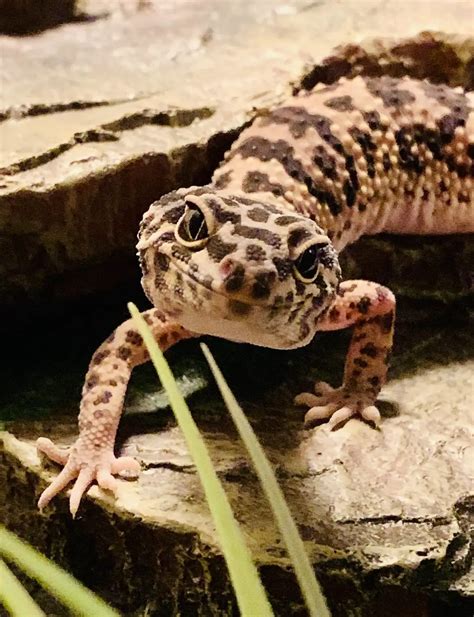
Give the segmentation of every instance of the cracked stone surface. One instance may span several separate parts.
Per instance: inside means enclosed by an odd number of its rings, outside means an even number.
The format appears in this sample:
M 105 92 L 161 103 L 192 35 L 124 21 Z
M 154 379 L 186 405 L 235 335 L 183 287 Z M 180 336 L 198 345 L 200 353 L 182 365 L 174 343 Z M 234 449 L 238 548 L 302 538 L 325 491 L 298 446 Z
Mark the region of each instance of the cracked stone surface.
M 66 496 L 58 497 L 42 517 L 35 509 L 35 501 L 57 468 L 40 464 L 33 442 L 41 434 L 68 445 L 76 436 L 76 416 L 83 376 L 94 349 L 126 315 L 125 304 L 129 299 L 144 307 L 133 250 L 138 219 L 152 200 L 176 186 L 207 181 L 229 143 L 256 111 L 278 103 L 295 88 L 359 73 L 409 74 L 472 88 L 474 84 L 474 50 L 470 2 L 312 2 L 300 0 L 243 2 L 134 0 L 115 3 L 87 0 L 79 3 L 82 19 L 32 37 L 1 38 L 0 145 L 0 308 L 19 318 L 37 301 L 48 300 L 47 309 L 23 320 L 20 337 L 12 319 L 3 320 L 2 341 L 8 360 L 0 394 L 0 520 L 41 549 L 118 607 L 122 615 L 237 615 L 230 585 L 195 469 L 150 365 L 134 371 L 118 446 L 142 463 L 139 481 L 121 483 L 118 502 L 93 487 L 74 523 L 68 515 Z M 348 336 L 343 332 L 320 335 L 308 348 L 285 353 L 209 339 L 208 343 L 272 461 L 336 617 L 430 617 L 471 615 L 474 592 L 473 550 L 474 370 L 472 307 L 473 238 L 371 238 L 355 245 L 345 257 L 345 275 L 366 276 L 391 286 L 400 297 L 392 376 L 382 393 L 384 420 L 381 432 L 353 420 L 337 432 L 302 430 L 302 413 L 291 405 L 292 396 L 318 379 L 339 383 Z M 306 614 L 282 544 L 249 462 L 222 405 L 195 340 L 170 350 L 168 358 L 211 450 L 211 455 L 257 559 L 277 616 Z M 35 587 L 31 590 L 50 614 L 63 615 Z

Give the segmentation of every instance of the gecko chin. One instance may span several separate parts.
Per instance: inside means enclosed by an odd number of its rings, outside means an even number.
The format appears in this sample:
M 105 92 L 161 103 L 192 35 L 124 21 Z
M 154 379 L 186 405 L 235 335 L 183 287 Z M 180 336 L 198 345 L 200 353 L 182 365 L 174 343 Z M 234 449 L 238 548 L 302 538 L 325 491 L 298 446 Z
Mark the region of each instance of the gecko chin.
M 336 253 L 327 236 L 314 222 L 281 205 L 248 198 L 241 195 L 223 195 L 208 187 L 180 190 L 167 195 L 153 205 L 143 219 L 137 247 L 143 272 L 142 285 L 151 302 L 184 327 L 194 332 L 277 349 L 289 349 L 305 345 L 312 339 L 317 328 L 318 317 L 332 304 L 340 279 L 340 270 Z

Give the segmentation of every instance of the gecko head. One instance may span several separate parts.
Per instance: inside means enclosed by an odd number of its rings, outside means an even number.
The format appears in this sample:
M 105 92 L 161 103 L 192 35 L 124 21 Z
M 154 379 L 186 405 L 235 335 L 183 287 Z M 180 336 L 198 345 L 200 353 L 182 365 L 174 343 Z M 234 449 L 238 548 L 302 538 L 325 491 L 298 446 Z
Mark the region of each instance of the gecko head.
M 340 279 L 340 270 L 336 253 L 327 235 L 311 220 L 282 206 L 243 196 L 227 194 L 209 187 L 193 187 L 172 192 L 153 204 L 142 220 L 137 247 L 143 272 L 142 284 L 149 299 L 172 320 L 194 332 L 279 349 L 288 349 L 304 345 L 310 341 L 317 328 L 318 317 L 329 307 L 336 293 Z

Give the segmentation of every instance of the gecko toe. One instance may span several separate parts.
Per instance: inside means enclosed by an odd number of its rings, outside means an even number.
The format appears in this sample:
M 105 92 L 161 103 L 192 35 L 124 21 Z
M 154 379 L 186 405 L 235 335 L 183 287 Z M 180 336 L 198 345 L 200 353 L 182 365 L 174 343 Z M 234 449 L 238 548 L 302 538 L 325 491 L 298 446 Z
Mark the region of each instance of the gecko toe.
M 41 511 L 48 505 L 52 498 L 63 490 L 77 475 L 77 471 L 71 467 L 66 466 L 47 488 L 41 494 L 37 504 L 40 511 Z
M 333 394 L 335 389 L 329 384 L 323 381 L 319 381 L 315 383 L 314 388 L 315 395 L 321 398 L 324 397 L 329 397 Z
M 379 411 L 377 407 L 373 405 L 371 405 L 364 408 L 361 412 L 362 417 L 366 420 L 373 423 L 377 427 L 381 424 L 381 416 Z
M 118 487 L 118 481 L 114 477 L 109 470 L 105 469 L 100 469 L 97 473 L 97 482 L 101 489 L 109 491 L 116 495 Z
M 66 465 L 69 455 L 70 449 L 60 448 L 53 443 L 50 439 L 46 438 L 38 438 L 36 441 L 36 447 L 38 452 L 44 454 L 51 460 L 57 463 L 62 465 Z
M 340 426 L 356 414 L 356 412 L 350 407 L 346 406 L 340 408 L 333 413 L 328 423 L 330 430 L 335 430 L 342 427 Z
M 125 456 L 123 457 L 119 457 L 113 462 L 112 467 L 112 473 L 120 475 L 120 477 L 128 479 L 136 479 L 139 474 L 141 469 L 140 464 L 136 459 L 132 457 Z
M 322 421 L 328 419 L 333 413 L 335 409 L 335 405 L 326 405 L 322 406 L 315 406 L 310 409 L 305 415 L 304 424 L 305 428 L 311 428 Z
M 94 471 L 91 469 L 85 468 L 80 471 L 75 483 L 71 491 L 69 503 L 69 508 L 73 518 L 75 518 L 78 509 L 82 498 L 94 480 Z
M 320 398 L 313 394 L 307 392 L 303 392 L 294 397 L 294 404 L 298 406 L 303 406 L 314 407 L 320 405 Z

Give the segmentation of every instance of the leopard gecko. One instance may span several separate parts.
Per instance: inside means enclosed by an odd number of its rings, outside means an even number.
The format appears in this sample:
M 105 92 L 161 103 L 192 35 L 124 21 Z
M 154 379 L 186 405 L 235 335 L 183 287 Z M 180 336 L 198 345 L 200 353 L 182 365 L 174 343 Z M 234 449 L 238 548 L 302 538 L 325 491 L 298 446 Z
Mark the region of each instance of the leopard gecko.
M 401 234 L 445 234 L 474 232 L 474 95 L 455 89 L 409 78 L 359 76 L 301 92 L 279 107 L 256 118 L 234 143 L 208 186 L 176 189 L 153 203 L 141 221 L 137 248 L 143 274 L 142 285 L 154 308 L 142 313 L 163 351 L 181 340 L 205 334 L 277 349 L 292 349 L 308 344 L 317 332 L 353 327 L 342 384 L 338 389 L 318 382 L 313 393 L 299 393 L 294 402 L 309 407 L 305 417 L 308 427 L 327 419 L 333 428 L 354 415 L 378 425 L 381 418 L 375 402 L 386 377 L 393 336 L 395 299 L 390 290 L 372 281 L 342 280 L 337 254 L 362 235 L 389 232 Z M 37 439 L 38 450 L 64 468 L 38 499 L 40 510 L 73 480 L 69 508 L 74 516 L 81 499 L 93 482 L 115 493 L 119 484 L 116 475 L 137 476 L 140 467 L 136 459 L 114 455 L 114 441 L 132 368 L 150 359 L 132 319 L 118 326 L 93 355 L 84 383 L 79 416 L 79 437 L 67 451 L 45 438 Z

